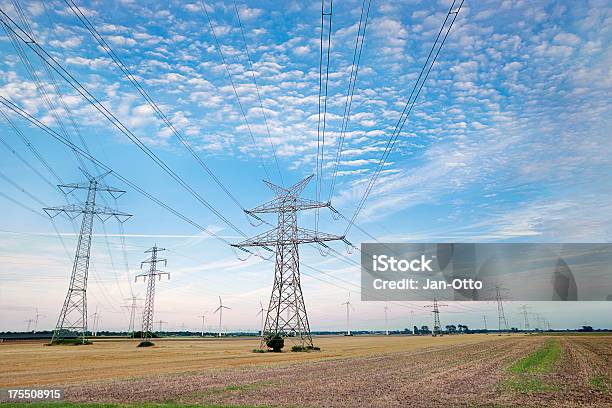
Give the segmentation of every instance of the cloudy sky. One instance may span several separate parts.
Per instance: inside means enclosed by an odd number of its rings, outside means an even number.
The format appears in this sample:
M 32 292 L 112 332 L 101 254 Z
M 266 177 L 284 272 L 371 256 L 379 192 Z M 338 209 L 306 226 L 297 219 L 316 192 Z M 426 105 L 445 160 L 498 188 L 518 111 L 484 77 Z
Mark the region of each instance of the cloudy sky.
M 0 29 L 0 93 L 119 173 L 205 228 L 232 243 L 245 238 L 223 220 L 227 220 L 248 236 L 266 231 L 267 225 L 251 225 L 240 209 L 254 207 L 273 197 L 261 179 L 288 185 L 316 172 L 318 133 L 321 3 L 316 1 L 196 2 L 76 1 L 77 5 L 198 155 L 211 174 L 186 149 L 62 0 L 0 0 L 0 9 L 23 28 L 122 123 L 200 196 L 200 201 L 179 185 L 61 78 L 46 67 L 32 50 Z M 566 2 L 508 0 L 465 2 L 411 114 L 357 220 L 346 236 L 355 245 L 375 239 L 382 242 L 608 242 L 612 239 L 611 126 L 612 7 L 605 1 Z M 327 111 L 320 189 L 320 200 L 330 201 L 347 218 L 353 214 L 375 170 L 449 8 L 448 1 L 371 1 L 347 130 L 341 131 L 362 7 L 369 2 L 346 1 L 333 4 Z M 241 262 L 228 246 L 142 196 L 111 174 L 105 181 L 128 192 L 117 201 L 118 208 L 135 215 L 121 228 L 112 220 L 95 224 L 88 296 L 90 312 L 101 310 L 101 328 L 118 329 L 128 326 L 124 298 L 144 295 L 144 284 L 132 282 L 147 249 L 155 243 L 166 248 L 171 280 L 158 283 L 155 320 L 163 319 L 169 328 L 198 328 L 202 312 L 208 312 L 207 327 L 217 325 L 213 311 L 220 295 L 232 310 L 223 315 L 226 329 L 257 328 L 259 302 L 267 303 L 273 278 L 273 264 L 255 256 Z M 53 327 L 68 284 L 79 225 L 60 217 L 51 223 L 40 207 L 76 202 L 82 195 L 64 197 L 52 184 L 83 181 L 78 166 L 99 170 L 85 159 L 83 165 L 70 150 L 4 108 L 16 131 L 0 116 L 0 330 L 24 329 L 38 307 L 43 328 Z M 354 328 L 382 329 L 383 304 L 359 301 L 359 253 L 347 254 L 342 242 L 330 244 L 342 256 L 326 255 L 307 245 L 301 251 L 304 292 L 312 329 L 337 329 L 345 327 L 342 303 L 352 291 Z M 601 303 L 533 304 L 531 309 L 545 314 L 554 326 L 589 324 L 610 327 L 610 306 Z M 480 326 L 483 315 L 495 322 L 497 309 L 491 303 L 464 303 L 446 307 L 441 321 Z M 431 314 L 418 303 L 389 305 L 391 328 L 431 323 Z M 342 235 L 348 223 L 323 209 L 318 227 L 323 231 Z M 343 145 L 334 191 L 330 192 L 341 134 Z M 509 318 L 518 324 L 518 304 L 507 303 Z M 313 214 L 302 214 L 300 225 L 314 229 Z M 303 193 L 307 197 L 317 197 L 316 178 Z M 106 196 L 101 203 L 114 206 L 114 199 Z

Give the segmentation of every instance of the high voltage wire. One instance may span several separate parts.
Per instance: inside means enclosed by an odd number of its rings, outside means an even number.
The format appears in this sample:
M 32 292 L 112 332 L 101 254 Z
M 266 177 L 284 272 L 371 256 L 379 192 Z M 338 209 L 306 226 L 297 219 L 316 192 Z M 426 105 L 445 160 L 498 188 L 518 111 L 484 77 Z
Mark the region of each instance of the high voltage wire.
M 336 157 L 332 179 L 330 188 L 328 201 L 331 201 L 335 186 L 338 170 L 340 160 L 343 149 L 344 141 L 349 121 L 352 104 L 363 47 L 364 44 L 370 9 L 371 0 L 367 0 L 363 0 L 360 18 L 355 43 L 355 45 L 349 80 L 340 133 L 340 139 L 337 145 Z M 364 18 L 364 10 L 365 12 L 365 21 Z M 367 1 L 367 10 L 366 7 L 366 1 Z
M 432 46 L 432 47 L 416 81 L 393 132 L 389 139 L 382 156 L 350 221 L 345 230 L 344 234 L 346 235 L 356 220 L 363 207 L 387 160 L 389 155 L 395 144 L 405 124 L 428 77 L 447 38 L 461 8 L 463 4 L 464 0 L 461 1 L 457 9 L 454 11 L 455 4 L 457 0 L 453 0 L 448 12 Z M 438 47 L 438 42 L 451 16 L 453 16 L 444 36 Z
M 130 180 L 124 177 L 103 163 L 74 144 L 52 129 L 47 126 L 7 99 L 0 95 L 0 103 L 19 115 L 55 139 L 71 148 L 76 149 L 79 153 L 89 160 L 96 163 L 99 167 L 106 171 L 111 171 L 112 175 L 144 196 L 188 223 L 212 237 L 216 238 L 229 246 L 231 243 L 215 233 L 207 229 L 183 214 L 166 204 L 162 201 L 146 191 Z M 245 249 L 244 252 L 251 252 Z
M 46 63 L 52 68 L 91 104 L 122 133 L 126 136 L 143 152 L 187 191 L 203 205 L 212 212 L 228 226 L 241 235 L 245 236 L 247 235 L 238 228 L 199 194 L 150 149 L 93 95 L 53 57 L 44 49 L 13 20 L 0 8 L 0 19 L 6 28 L 15 34 Z
M 237 18 L 239 24 L 244 45 L 250 69 L 255 87 L 258 98 L 259 104 L 267 131 L 269 141 L 273 154 L 279 176 L 281 182 L 281 186 L 284 185 L 284 181 L 277 156 L 275 147 L 272 140 L 271 134 L 268 123 L 267 116 L 264 109 L 258 83 L 256 77 L 245 34 L 242 22 L 240 17 L 238 8 L 235 0 L 233 2 Z
M 99 33 L 91 22 L 80 9 L 72 0 L 64 0 L 83 25 L 90 33 L 132 84 L 139 92 L 159 117 L 197 161 L 206 172 L 225 193 L 228 197 L 242 209 L 244 209 L 242 206 L 221 181 L 206 164 L 203 160 L 175 127 L 170 120 L 139 82 L 108 43 L 104 39 Z
M 214 29 L 211 18 L 207 10 L 203 0 L 200 0 L 200 4 L 207 18 L 209 27 L 214 40 L 216 47 L 220 54 L 224 66 L 234 93 L 242 115 L 253 143 L 254 148 L 258 155 L 262 167 L 267 178 L 270 179 L 270 176 L 256 141 L 253 134 L 245 111 L 239 96 L 226 60 L 221 46 Z
M 319 80 L 318 107 L 317 142 L 316 171 L 316 200 L 320 201 L 322 179 L 324 155 L 327 108 L 329 74 L 331 43 L 333 8 L 333 0 L 330 0 L 329 14 L 325 12 L 325 0 L 321 0 L 321 7 L 320 47 Z M 325 85 L 323 85 L 324 33 L 326 16 L 328 16 L 327 42 L 325 78 Z M 318 207 L 315 211 L 315 231 L 318 231 L 319 213 Z M 323 101 L 323 113 L 322 110 L 322 99 Z

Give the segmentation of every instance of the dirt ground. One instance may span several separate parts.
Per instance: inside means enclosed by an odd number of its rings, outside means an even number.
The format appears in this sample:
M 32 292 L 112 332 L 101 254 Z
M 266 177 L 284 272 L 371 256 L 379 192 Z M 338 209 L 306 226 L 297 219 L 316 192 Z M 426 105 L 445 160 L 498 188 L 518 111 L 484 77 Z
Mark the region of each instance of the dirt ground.
M 68 400 L 83 402 L 170 402 L 190 404 L 256 405 L 314 407 L 338 407 L 535 406 L 567 407 L 576 406 L 612 407 L 612 336 L 529 336 L 464 335 L 437 337 L 387 337 L 379 336 L 318 338 L 316 342 L 324 351 L 308 353 L 257 354 L 250 351 L 259 344 L 254 340 L 159 341 L 154 349 L 135 350 L 133 342 L 109 342 L 74 348 L 62 347 L 60 351 L 32 344 L 0 346 L 0 360 L 10 363 L 0 365 L 0 386 L 32 384 L 63 384 Z M 539 350 L 553 340 L 559 349 L 558 357 L 546 370 L 523 373 L 530 388 L 536 381 L 539 388 L 517 389 L 507 387 L 516 375 L 509 370 L 512 365 Z

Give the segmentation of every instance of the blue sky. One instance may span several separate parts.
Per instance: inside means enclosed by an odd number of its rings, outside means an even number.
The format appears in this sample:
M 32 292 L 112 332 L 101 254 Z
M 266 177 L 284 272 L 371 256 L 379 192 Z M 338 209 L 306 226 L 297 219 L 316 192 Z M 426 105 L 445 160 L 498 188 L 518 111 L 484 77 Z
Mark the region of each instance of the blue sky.
M 466 1 L 412 113 L 357 223 L 381 242 L 473 242 L 496 241 L 551 242 L 609 242 L 612 235 L 610 160 L 612 65 L 611 39 L 612 7 L 606 2 L 509 1 Z M 256 206 L 273 196 L 260 180 L 268 177 L 280 183 L 270 139 L 286 184 L 316 172 L 320 2 L 237 2 L 254 70 L 250 71 L 233 2 L 205 2 L 247 119 L 246 124 L 200 2 L 139 2 L 126 0 L 76 3 L 214 173 L 246 209 Z M 258 327 L 256 312 L 260 299 L 266 304 L 273 277 L 272 264 L 254 257 L 241 263 L 231 250 L 108 176 L 108 183 L 129 190 L 118 201 L 119 208 L 135 215 L 125 226 L 125 249 L 116 223 L 96 223 L 89 296 L 90 311 L 99 306 L 104 328 L 123 328 L 127 323 L 122 300 L 133 292 L 142 297 L 145 285 L 130 283 L 147 249 L 155 243 L 166 248 L 172 280 L 159 283 L 156 316 L 174 326 L 199 327 L 198 314 L 215 309 L 220 294 L 233 309 L 223 316 L 228 329 Z M 448 2 L 373 1 L 333 202 L 345 216 L 351 216 L 380 157 L 448 8 Z M 21 5 L 37 40 L 160 157 L 225 216 L 250 236 L 265 231 L 248 223 L 241 210 L 211 179 L 159 119 L 62 1 L 21 1 Z M 43 327 L 53 326 L 68 282 L 76 239 L 71 223 L 57 219 L 66 249 L 48 220 L 1 196 L 0 229 L 0 330 L 19 328 L 40 307 Z M 64 82 L 58 82 L 63 99 L 93 155 L 194 220 L 234 243 L 242 238 L 173 181 Z M 354 289 L 354 328 L 382 328 L 382 304 L 358 302 L 359 268 L 304 246 L 301 260 L 327 274 L 303 268 L 305 297 L 313 329 L 344 328 L 344 311 L 340 305 Z M 327 126 L 321 197 L 327 201 L 362 1 L 334 3 Z M 54 129 L 59 126 L 38 92 L 4 31 L 0 33 L 0 92 Z M 1 144 L 2 192 L 42 214 L 39 203 L 6 180 L 14 182 L 47 205 L 62 205 L 66 200 Z M 15 116 L 10 116 L 63 181 L 81 181 L 77 160 L 69 150 Z M 585 313 L 595 312 L 590 323 L 610 326 L 608 306 L 593 303 L 576 305 L 533 304 L 553 322 L 583 323 Z M 479 325 L 483 314 L 495 319 L 493 304 L 449 306 L 446 321 Z M 417 304 L 390 306 L 392 327 L 432 323 L 428 312 Z M 6 123 L 0 120 L 0 137 L 49 180 L 51 176 Z M 321 230 L 341 234 L 347 224 L 322 211 Z M 26 53 L 45 84 L 50 82 L 40 60 L 31 52 Z M 255 73 L 271 136 L 267 133 L 252 77 Z M 354 227 L 347 238 L 355 244 L 371 240 Z M 1 0 L 0 8 L 17 20 L 13 1 Z M 312 214 L 302 214 L 300 225 L 313 228 Z M 59 94 L 47 84 L 49 97 L 59 105 Z M 304 196 L 315 197 L 313 181 Z M 65 119 L 67 129 L 79 144 L 69 121 Z M 511 315 L 519 306 L 508 304 Z M 341 242 L 333 247 L 344 252 Z

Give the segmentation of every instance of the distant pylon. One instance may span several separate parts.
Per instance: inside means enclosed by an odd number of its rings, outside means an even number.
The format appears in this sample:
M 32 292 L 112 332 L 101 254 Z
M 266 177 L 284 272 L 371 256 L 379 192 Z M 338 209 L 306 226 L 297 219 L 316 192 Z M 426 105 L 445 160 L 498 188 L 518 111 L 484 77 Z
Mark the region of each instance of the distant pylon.
M 83 213 L 83 215 L 69 288 L 62 307 L 52 338 L 52 342 L 65 337 L 66 334 L 72 331 L 80 332 L 83 344 L 85 341 L 85 333 L 87 329 L 87 290 L 88 270 L 90 262 L 91 239 L 95 214 L 103 222 L 114 216 L 121 223 L 125 222 L 131 215 L 123 212 L 96 204 L 96 193 L 100 191 L 107 192 L 114 198 L 120 197 L 125 191 L 108 186 L 100 181 L 111 172 L 107 172 L 97 177 L 89 175 L 86 171 L 82 170 L 89 182 L 61 185 L 57 186 L 67 195 L 76 190 L 87 190 L 88 194 L 84 204 L 74 204 L 63 206 L 42 208 L 52 218 L 63 212 L 74 219 Z
M 36 312 L 34 318 L 34 328 L 33 332 L 36 333 L 38 329 L 39 319 L 41 317 L 45 317 L 44 315 L 40 314 L 38 308 L 36 308 L 35 311 Z
M 96 306 L 96 310 L 95 312 L 92 316 L 94 321 L 93 326 L 92 334 L 94 337 L 97 336 L 99 320 L 101 314 L 102 313 L 98 312 L 98 306 Z
M 258 313 L 257 312 L 258 317 L 260 315 L 261 317 L 260 334 L 263 338 L 265 319 L 265 314 L 266 310 L 263 306 L 262 302 L 260 300 L 260 309 Z
M 483 315 L 484 327 L 485 333 L 489 334 L 488 333 L 487 324 L 486 316 L 484 315 Z
M 386 303 L 384 307 L 385 325 L 385 335 L 389 336 L 388 321 L 388 309 L 389 309 L 387 304 Z
M 160 320 L 155 322 L 153 322 L 158 324 L 159 330 L 157 331 L 162 332 L 163 332 L 163 324 L 168 323 L 167 321 Z
M 128 308 L 130 311 L 130 318 L 128 332 L 132 334 L 132 337 L 134 337 L 135 328 L 136 326 L 136 311 L 139 307 L 137 303 L 138 301 L 143 300 L 136 297 L 137 296 L 133 296 L 124 300 L 130 300 L 132 304 L 123 306 L 124 308 Z
M 529 331 L 530 330 L 530 326 L 528 316 L 527 306 L 523 304 L 521 307 L 521 314 L 523 315 L 524 321 L 524 327 L 525 331 Z
M 200 317 L 202 318 L 201 335 L 201 337 L 204 337 L 205 319 L 205 318 L 207 314 L 206 312 L 202 312 L 204 313 L 198 317 Z
M 306 243 L 317 243 L 326 248 L 325 241 L 344 240 L 343 236 L 327 234 L 298 227 L 297 222 L 297 211 L 330 207 L 330 203 L 324 203 L 298 197 L 313 177 L 312 175 L 290 187 L 286 188 L 264 181 L 267 186 L 276 194 L 274 199 L 251 210 L 245 211 L 248 215 L 258 218 L 257 214 L 272 213 L 277 213 L 277 227 L 233 246 L 238 248 L 251 247 L 275 247 L 275 278 L 265 321 L 262 339 L 262 345 L 267 336 L 276 335 L 289 338 L 299 343 L 303 346 L 313 346 L 300 280 L 299 255 L 299 244 Z
M 27 322 L 27 327 L 26 332 L 30 332 L 31 330 L 32 323 L 34 322 L 34 319 L 31 318 L 24 321 Z
M 501 293 L 502 288 L 499 286 L 495 286 L 496 295 L 496 299 L 498 311 L 498 331 L 502 333 L 503 327 L 506 331 L 510 331 L 508 325 L 505 315 L 503 307 L 503 299 Z
M 167 260 L 158 257 L 158 252 L 166 250 L 163 248 L 158 248 L 156 245 L 144 253 L 149 253 L 152 255 L 146 260 L 141 262 L 141 269 L 144 264 L 149 264 L 149 270 L 146 272 L 135 277 L 136 282 L 140 276 L 148 283 L 142 320 L 142 330 L 141 335 L 142 339 L 146 341 L 151 336 L 153 327 L 155 284 L 155 280 L 157 277 L 160 281 L 163 275 L 166 275 L 170 280 L 170 275 L 169 273 L 157 270 L 157 264 L 163 262 L 165 267 L 167 264 Z
M 354 309 L 350 301 L 350 291 L 349 293 L 347 302 L 342 303 L 341 305 L 346 305 L 346 317 L 347 331 L 347 335 L 350 336 L 352 335 L 351 332 L 350 318 L 350 314 L 349 309 L 352 308 Z
M 444 307 L 448 305 L 438 303 L 437 299 L 433 298 L 433 305 L 429 305 L 425 307 L 434 309 L 432 311 L 434 315 L 434 324 L 432 332 L 432 336 L 436 336 L 441 334 L 441 326 L 440 319 L 439 315 L 440 315 L 439 307 Z

